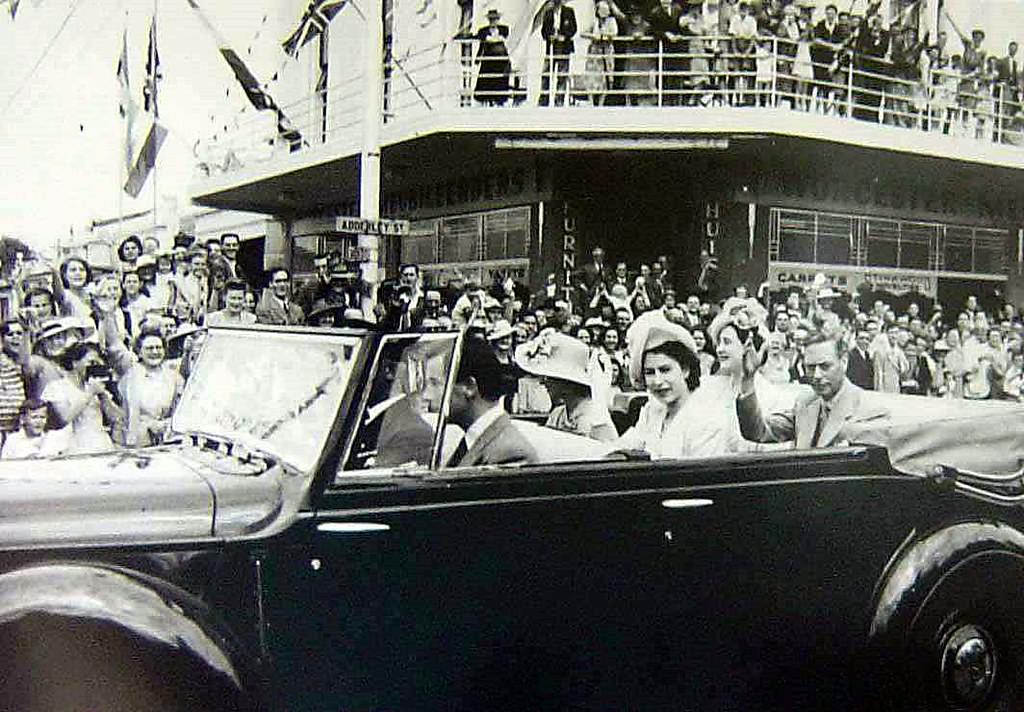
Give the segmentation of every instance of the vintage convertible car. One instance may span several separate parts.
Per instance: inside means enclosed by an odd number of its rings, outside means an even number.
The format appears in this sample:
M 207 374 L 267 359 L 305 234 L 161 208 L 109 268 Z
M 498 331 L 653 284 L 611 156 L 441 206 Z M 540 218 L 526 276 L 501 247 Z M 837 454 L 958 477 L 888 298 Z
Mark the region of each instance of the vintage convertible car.
M 173 421 L 181 442 L 156 448 L 46 461 L 6 462 L 0 472 L 0 708 L 15 710 L 659 710 L 847 709 L 1024 710 L 1024 493 L 1019 466 L 1024 447 L 1024 418 L 1019 406 L 949 404 L 910 397 L 893 401 L 893 417 L 864 433 L 865 443 L 829 450 L 767 452 L 698 460 L 648 461 L 582 439 L 523 423 L 545 462 L 528 467 L 444 468 L 459 433 L 443 423 L 460 346 L 460 334 L 386 334 L 356 330 L 267 329 L 212 329 Z

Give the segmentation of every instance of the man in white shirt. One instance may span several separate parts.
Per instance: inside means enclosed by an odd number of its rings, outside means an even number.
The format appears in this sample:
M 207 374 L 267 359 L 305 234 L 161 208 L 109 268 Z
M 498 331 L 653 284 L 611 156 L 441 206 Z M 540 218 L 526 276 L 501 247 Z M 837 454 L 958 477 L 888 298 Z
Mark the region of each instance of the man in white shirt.
M 245 283 L 239 280 L 231 280 L 225 286 L 225 308 L 207 315 L 206 320 L 206 326 L 245 325 L 256 323 L 256 316 L 245 309 L 245 296 L 247 289 Z

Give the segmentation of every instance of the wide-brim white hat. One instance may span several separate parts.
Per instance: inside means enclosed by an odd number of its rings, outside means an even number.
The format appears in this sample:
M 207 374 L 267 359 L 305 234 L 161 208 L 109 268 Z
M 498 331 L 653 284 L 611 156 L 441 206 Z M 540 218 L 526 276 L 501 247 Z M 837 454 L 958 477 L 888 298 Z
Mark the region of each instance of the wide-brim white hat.
M 589 348 L 581 341 L 573 337 L 553 331 L 546 331 L 537 337 L 517 347 L 514 357 L 515 363 L 526 372 L 538 376 L 563 380 L 586 386 L 592 385 L 588 366 L 589 362 Z

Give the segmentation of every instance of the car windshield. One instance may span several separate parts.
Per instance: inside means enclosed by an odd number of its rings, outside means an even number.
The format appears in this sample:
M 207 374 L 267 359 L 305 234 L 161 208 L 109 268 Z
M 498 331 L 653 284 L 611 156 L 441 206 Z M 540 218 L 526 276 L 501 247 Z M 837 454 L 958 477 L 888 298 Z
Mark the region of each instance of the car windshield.
M 181 433 L 200 433 L 229 440 L 273 456 L 301 470 L 309 470 L 315 466 L 336 416 L 349 378 L 359 338 L 326 334 L 300 334 L 212 329 L 174 416 L 174 431 Z

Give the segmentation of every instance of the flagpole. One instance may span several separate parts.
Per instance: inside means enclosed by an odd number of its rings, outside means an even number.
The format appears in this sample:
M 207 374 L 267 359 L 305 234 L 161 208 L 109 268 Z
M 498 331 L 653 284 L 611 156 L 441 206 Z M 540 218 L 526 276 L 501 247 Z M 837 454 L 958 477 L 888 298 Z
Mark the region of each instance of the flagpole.
M 153 86 L 152 90 L 153 102 L 153 120 L 155 126 L 159 118 L 159 111 L 157 97 L 157 86 L 159 79 L 159 73 L 157 65 L 156 32 L 156 24 L 158 9 L 158 0 L 153 0 L 152 35 L 149 49 L 153 70 Z M 153 163 L 152 236 L 157 240 L 157 208 L 159 192 L 158 171 L 158 157 L 154 153 Z

